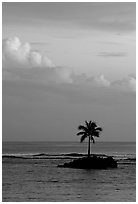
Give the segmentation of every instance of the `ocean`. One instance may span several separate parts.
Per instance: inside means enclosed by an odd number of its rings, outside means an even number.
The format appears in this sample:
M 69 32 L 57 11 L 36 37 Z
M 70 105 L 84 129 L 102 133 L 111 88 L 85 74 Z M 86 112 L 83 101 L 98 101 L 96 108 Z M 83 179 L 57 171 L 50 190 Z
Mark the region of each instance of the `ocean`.
M 91 154 L 103 154 L 112 156 L 118 163 L 118 168 L 114 169 L 98 170 L 94 170 L 63 168 L 58 168 L 57 165 L 85 155 L 87 154 L 87 143 L 71 142 L 3 142 L 2 147 L 2 201 L 6 202 L 76 202 L 136 202 L 136 143 L 132 142 L 98 142 L 95 144 L 91 144 Z

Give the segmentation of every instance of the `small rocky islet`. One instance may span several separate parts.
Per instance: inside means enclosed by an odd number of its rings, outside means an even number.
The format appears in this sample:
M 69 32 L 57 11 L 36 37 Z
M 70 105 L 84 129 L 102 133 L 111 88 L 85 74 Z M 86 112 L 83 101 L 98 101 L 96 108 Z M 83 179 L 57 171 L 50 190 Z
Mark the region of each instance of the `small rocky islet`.
M 91 120 L 89 121 L 85 121 L 85 124 L 83 125 L 79 125 L 78 127 L 79 133 L 78 131 L 77 136 L 81 136 L 80 142 L 82 143 L 87 137 L 88 139 L 88 155 L 85 157 L 83 157 L 75 159 L 74 160 L 67 163 L 65 163 L 62 165 L 58 165 L 58 167 L 69 168 L 86 169 L 102 169 L 113 168 L 117 168 L 117 161 L 114 160 L 113 157 L 109 156 L 95 155 L 94 154 L 92 155 L 90 154 L 90 150 L 91 140 L 94 144 L 95 142 L 94 136 L 95 137 L 99 137 L 101 132 L 103 131 L 102 127 L 97 126 L 97 124 L 95 121 L 91 121 Z
M 85 169 L 104 169 L 113 168 L 117 168 L 117 161 L 114 160 L 113 157 L 109 156 L 103 157 L 95 155 L 94 155 L 90 157 L 84 157 L 76 159 L 75 159 L 72 161 L 67 163 L 61 164 L 63 165 L 58 165 L 58 167 L 66 168 L 70 168 Z

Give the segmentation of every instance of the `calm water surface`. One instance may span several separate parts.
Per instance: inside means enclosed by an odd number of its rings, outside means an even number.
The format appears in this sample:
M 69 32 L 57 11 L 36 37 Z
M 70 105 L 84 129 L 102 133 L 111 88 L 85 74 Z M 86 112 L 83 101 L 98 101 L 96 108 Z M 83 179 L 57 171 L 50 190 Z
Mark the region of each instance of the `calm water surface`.
M 118 169 L 98 170 L 90 170 L 62 168 L 57 168 L 57 165 L 71 160 L 79 155 L 71 153 L 86 153 L 87 149 L 87 143 L 82 144 L 73 142 L 40 142 L 30 143 L 11 142 L 3 144 L 2 187 L 2 197 L 3 201 L 8 201 L 12 202 L 19 201 L 28 202 L 39 201 L 46 202 L 55 201 L 62 202 L 72 201 L 96 202 L 131 201 L 136 201 L 136 164 L 135 143 L 112 143 L 100 142 L 92 146 L 91 149 L 93 153 L 107 154 L 113 156 L 118 162 Z

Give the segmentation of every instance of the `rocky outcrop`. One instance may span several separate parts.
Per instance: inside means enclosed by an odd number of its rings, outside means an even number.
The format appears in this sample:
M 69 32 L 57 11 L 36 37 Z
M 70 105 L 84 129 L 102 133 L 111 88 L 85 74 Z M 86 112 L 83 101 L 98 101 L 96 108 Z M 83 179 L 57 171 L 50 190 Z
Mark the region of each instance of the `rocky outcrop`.
M 104 158 L 105 157 L 95 156 L 95 155 L 91 157 L 85 157 L 77 159 L 74 159 L 73 161 L 66 163 L 65 163 L 62 165 L 58 165 L 58 167 L 69 168 L 87 169 L 102 169 L 113 168 L 117 168 L 117 162 L 110 156 L 108 156 Z

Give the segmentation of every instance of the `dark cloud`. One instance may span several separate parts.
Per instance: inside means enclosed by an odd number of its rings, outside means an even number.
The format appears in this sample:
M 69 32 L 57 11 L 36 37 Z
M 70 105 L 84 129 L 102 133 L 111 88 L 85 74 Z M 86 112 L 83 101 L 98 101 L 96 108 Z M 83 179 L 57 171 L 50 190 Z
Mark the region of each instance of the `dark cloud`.
M 76 3 L 68 2 L 51 2 L 53 3 L 47 2 L 37 3 L 35 2 L 31 3 L 27 3 L 23 2 L 19 3 L 3 2 L 3 23 L 11 23 L 9 24 L 15 23 L 20 24 L 41 25 L 46 25 L 46 23 L 53 25 L 59 26 L 64 25 L 64 26 L 68 25 L 72 25 L 84 27 L 89 28 L 99 29 L 118 32 L 124 32 L 135 31 L 136 27 L 136 2 L 123 2 L 125 3 L 109 2 L 100 3 L 92 2 L 74 2 Z M 18 20 L 17 18 L 18 15 Z
M 29 43 L 33 46 L 44 46 L 44 47 L 50 44 L 47 42 L 31 42 Z
M 99 52 L 97 56 L 104 57 L 125 57 L 127 54 L 124 52 Z

